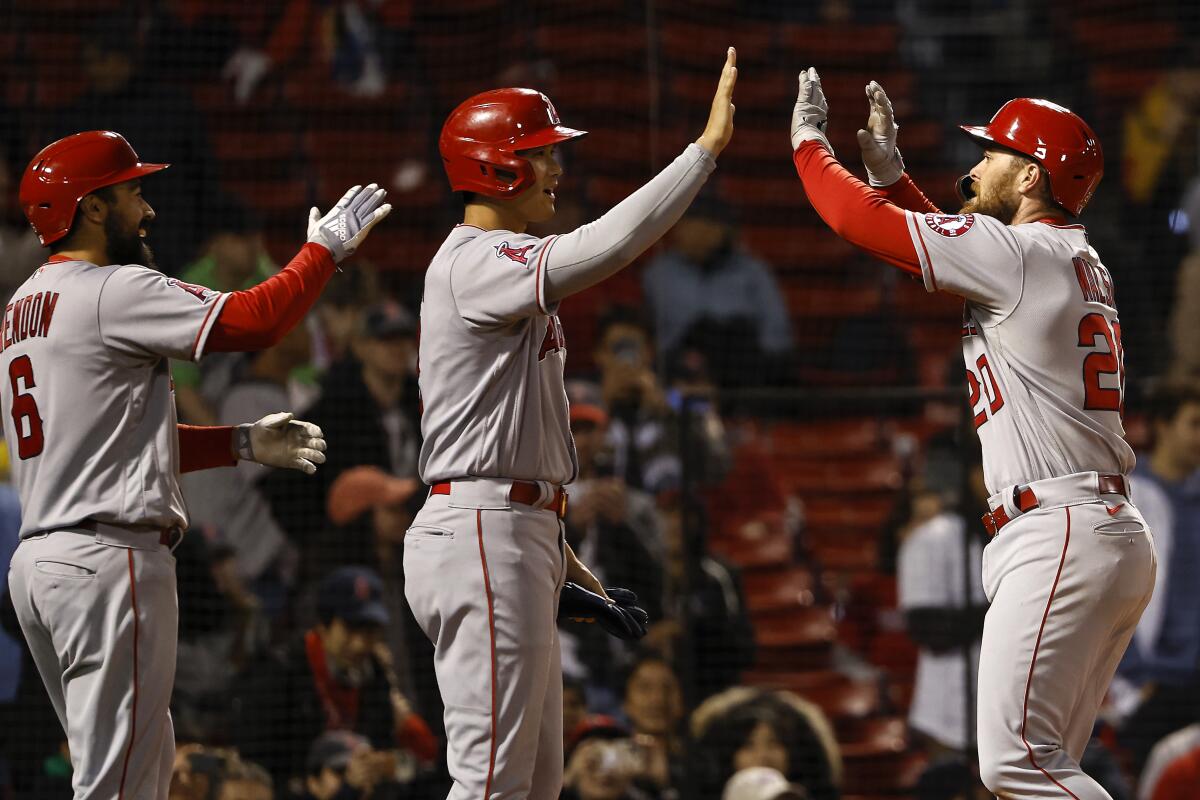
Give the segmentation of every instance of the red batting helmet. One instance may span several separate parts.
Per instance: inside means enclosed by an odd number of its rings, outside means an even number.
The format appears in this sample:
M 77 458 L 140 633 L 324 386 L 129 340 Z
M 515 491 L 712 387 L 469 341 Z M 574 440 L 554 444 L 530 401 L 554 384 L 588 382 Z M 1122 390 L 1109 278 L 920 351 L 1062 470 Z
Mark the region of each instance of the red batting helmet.
M 986 147 L 996 145 L 1018 152 L 1037 161 L 1049 174 L 1051 194 L 1055 202 L 1077 217 L 1091 197 L 1103 175 L 1103 153 L 1098 139 L 1083 119 L 1066 108 L 1042 99 L 1018 98 L 1005 103 L 986 126 L 959 126 L 971 137 Z
M 498 198 L 508 198 L 520 194 L 534 179 L 533 169 L 526 159 L 518 155 L 518 151 L 535 149 L 583 136 L 586 132 L 562 126 L 557 112 L 547 96 L 535 90 L 520 88 L 505 88 L 477 94 L 461 104 L 449 115 L 441 131 L 439 147 L 449 181 L 454 191 L 467 191 Z
M 170 165 L 142 163 L 133 149 L 122 135 L 109 131 L 88 131 L 65 137 L 47 146 L 32 159 L 22 178 L 19 191 L 19 200 L 26 216 L 44 246 L 61 239 L 70 229 L 79 202 L 86 195 L 99 189 L 164 169 Z

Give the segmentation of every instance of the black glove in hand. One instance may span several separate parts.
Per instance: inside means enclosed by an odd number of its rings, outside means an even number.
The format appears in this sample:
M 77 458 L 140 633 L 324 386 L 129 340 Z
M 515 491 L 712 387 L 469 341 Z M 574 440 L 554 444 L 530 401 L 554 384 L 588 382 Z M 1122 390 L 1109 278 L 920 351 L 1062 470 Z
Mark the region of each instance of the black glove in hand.
M 620 588 L 606 588 L 610 601 L 572 582 L 565 582 L 559 604 L 559 619 L 595 621 L 610 635 L 627 640 L 636 640 L 645 636 L 649 618 L 648 614 L 637 605 L 637 597 L 634 592 Z

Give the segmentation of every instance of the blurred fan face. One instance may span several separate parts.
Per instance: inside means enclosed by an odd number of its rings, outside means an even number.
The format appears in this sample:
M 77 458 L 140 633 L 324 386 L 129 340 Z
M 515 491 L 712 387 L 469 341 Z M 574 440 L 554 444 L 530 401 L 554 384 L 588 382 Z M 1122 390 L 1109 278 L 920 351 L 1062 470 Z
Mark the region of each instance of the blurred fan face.
M 382 631 L 376 626 L 353 626 L 336 617 L 326 626 L 322 626 L 322 640 L 327 658 L 342 672 L 357 672 L 366 667 L 376 646 L 382 641 Z
M 1192 403 L 1182 404 L 1173 419 L 1156 423 L 1155 427 L 1156 441 L 1155 450 L 1165 450 L 1172 461 L 1182 469 L 1190 472 L 1200 467 L 1200 404 Z
M 573 787 L 581 800 L 619 800 L 631 786 L 637 765 L 629 740 L 610 741 L 591 739 L 580 744 L 572 756 L 568 769 L 575 778 Z
M 416 347 L 414 339 L 410 335 L 380 337 L 363 337 L 355 342 L 355 353 L 366 369 L 392 379 L 399 379 L 409 375 L 416 360 Z
M 557 159 L 554 144 L 537 150 L 521 151 L 517 154 L 527 159 L 534 171 L 535 179 L 534 184 L 511 201 L 517 214 L 526 222 L 535 223 L 545 222 L 554 216 L 556 209 L 556 193 L 559 180 L 563 172 L 561 165 Z
M 975 196 L 966 202 L 960 210 L 961 214 L 979 214 L 991 216 L 1006 224 L 1011 224 L 1020 205 L 1022 197 L 1017 187 L 1022 169 L 1027 162 L 1009 153 L 998 150 L 985 150 L 982 160 L 972 168 L 970 175 Z
M 578 688 L 571 686 L 566 686 L 563 692 L 563 701 L 564 733 L 568 735 L 587 717 L 588 710 L 585 696 Z
M 585 419 L 571 421 L 571 429 L 576 449 L 578 460 L 581 465 L 591 466 L 598 454 L 605 448 L 606 430 L 594 421 Z
M 738 771 L 752 767 L 770 767 L 786 775 L 788 771 L 788 751 L 773 727 L 765 722 L 759 722 L 752 730 L 747 740 L 734 754 L 734 770 Z
M 625 710 L 638 733 L 661 735 L 673 732 L 681 719 L 683 711 L 682 696 L 678 680 L 667 664 L 656 661 L 647 661 L 640 665 L 631 676 L 626 687 Z
M 720 221 L 702 217 L 683 217 L 670 232 L 671 246 L 694 264 L 705 264 L 717 253 L 724 248 L 731 234 L 731 229 L 729 225 Z
M 231 285 L 222 287 L 212 287 L 230 291 L 241 289 L 252 280 L 256 273 L 259 257 L 262 253 L 261 237 L 257 234 L 246 234 L 227 232 L 220 232 L 213 236 L 208 247 L 208 253 L 215 261 L 220 274 L 228 280 Z
M 217 800 L 272 800 L 272 791 L 270 787 L 253 780 L 231 780 L 223 783 Z

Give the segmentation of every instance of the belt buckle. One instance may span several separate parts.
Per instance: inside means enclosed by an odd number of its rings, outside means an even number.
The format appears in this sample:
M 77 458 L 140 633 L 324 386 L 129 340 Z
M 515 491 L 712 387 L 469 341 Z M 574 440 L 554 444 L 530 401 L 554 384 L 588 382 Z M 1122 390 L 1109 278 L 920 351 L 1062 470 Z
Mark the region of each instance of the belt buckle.
M 559 518 L 565 519 L 567 513 L 568 503 L 568 495 L 565 490 L 559 489 L 559 496 L 557 504 L 557 511 Z

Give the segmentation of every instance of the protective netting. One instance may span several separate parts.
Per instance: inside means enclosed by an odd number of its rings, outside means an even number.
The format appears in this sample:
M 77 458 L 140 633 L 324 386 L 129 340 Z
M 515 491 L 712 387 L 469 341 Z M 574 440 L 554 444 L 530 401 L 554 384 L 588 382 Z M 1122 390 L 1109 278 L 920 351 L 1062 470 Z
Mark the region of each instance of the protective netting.
M 414 480 L 420 438 L 414 328 L 425 267 L 463 211 L 444 179 L 436 142 L 443 119 L 465 97 L 498 86 L 536 87 L 552 98 L 564 123 L 590 134 L 562 147 L 557 216 L 535 233 L 565 233 L 595 218 L 656 173 L 703 130 L 726 46 L 738 48 L 736 133 L 686 219 L 629 269 L 563 304 L 572 423 L 582 465 L 565 521 L 566 539 L 606 583 L 635 589 L 653 618 L 649 636 L 634 647 L 583 624 L 562 622 L 567 796 L 587 800 L 717 797 L 737 769 L 775 767 L 808 798 L 983 797 L 974 747 L 975 660 L 987 602 L 978 586 L 986 504 L 960 352 L 962 303 L 854 249 L 831 232 L 810 206 L 790 158 L 788 128 L 799 69 L 817 66 L 830 104 L 829 140 L 846 167 L 862 176 L 855 133 L 866 121 L 865 83 L 877 79 L 893 98 L 906 168 L 939 207 L 957 209 L 953 184 L 980 156 L 956 125 L 984 123 L 1010 97 L 1045 97 L 1079 112 L 1102 141 L 1107 174 L 1081 221 L 1116 283 L 1128 378 L 1125 424 L 1172 548 L 1159 561 L 1159 596 L 1101 710 L 1083 766 L 1115 799 L 1200 797 L 1200 603 L 1192 573 L 1200 558 L 1194 471 L 1200 464 L 1200 394 L 1182 379 L 1200 369 L 1194 323 L 1199 307 L 1200 7 L 1188 2 L 980 0 L 591 0 L 587 2 L 347 0 L 0 0 L 0 289 L 7 298 L 45 258 L 17 203 L 17 185 L 31 155 L 56 138 L 91 128 L 120 131 L 144 159 L 173 165 L 143 184 L 157 215 L 151 240 L 163 272 L 225 292 L 251 287 L 273 273 L 301 247 L 309 206 L 328 208 L 352 184 L 379 182 L 394 207 L 292 335 L 264 353 L 172 365 L 180 420 L 200 426 L 246 422 L 284 407 L 324 428 L 330 461 L 314 476 L 240 468 L 189 474 L 183 482 L 194 524 L 177 551 L 180 629 L 172 715 L 180 748 L 172 797 L 253 798 L 265 768 L 276 796 L 444 798 L 449 784 L 433 650 L 407 608 L 401 561 L 405 530 L 427 493 Z M 65 740 L 5 599 L 7 636 L 0 632 L 0 798 L 68 797 L 71 771 Z M 5 555 L 16 549 L 19 514 L 12 507 L 0 527 Z M 725 798 L 776 798 L 767 788 L 741 787 Z M 331 728 L 354 729 L 370 743 L 324 735 Z

